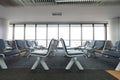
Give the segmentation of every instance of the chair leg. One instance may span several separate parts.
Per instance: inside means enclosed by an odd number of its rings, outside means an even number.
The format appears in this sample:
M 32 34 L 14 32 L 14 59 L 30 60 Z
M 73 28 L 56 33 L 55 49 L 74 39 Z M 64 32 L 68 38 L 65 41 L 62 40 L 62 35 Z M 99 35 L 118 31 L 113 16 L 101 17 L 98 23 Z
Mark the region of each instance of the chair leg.
M 76 64 L 79 69 L 79 70 L 83 70 L 84 69 L 80 63 L 77 59 L 77 57 L 74 57 L 75 64 Z
M 49 70 L 49 69 L 43 58 L 40 60 L 40 62 L 45 70 Z
M 71 58 L 70 62 L 68 64 L 65 69 L 68 70 L 70 69 L 74 62 L 74 58 Z
M 0 65 L 2 69 L 7 69 L 8 68 L 4 60 L 3 56 L 0 56 Z
M 40 61 L 40 57 L 37 57 L 37 59 L 33 65 L 31 69 L 32 70 L 36 69 L 36 68 L 38 65 Z
M 120 61 L 115 69 L 116 71 L 120 71 Z

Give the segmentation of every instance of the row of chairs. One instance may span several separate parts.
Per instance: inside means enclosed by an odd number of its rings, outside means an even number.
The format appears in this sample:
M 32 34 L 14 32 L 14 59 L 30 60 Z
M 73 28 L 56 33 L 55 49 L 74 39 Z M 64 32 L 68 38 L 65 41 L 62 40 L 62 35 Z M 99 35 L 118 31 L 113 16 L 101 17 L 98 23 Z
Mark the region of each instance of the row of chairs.
M 48 49 L 49 50 L 38 50 L 34 51 L 29 55 L 34 56 L 38 56 L 35 58 L 37 58 L 34 64 L 31 69 L 32 70 L 34 70 L 37 66 L 40 62 L 45 70 L 49 70 L 49 68 L 45 62 L 44 59 L 44 57 L 47 57 L 50 53 L 54 53 L 57 49 L 57 48 L 59 41 L 54 39 L 53 38 L 50 42 Z M 83 70 L 84 69 L 80 63 L 77 58 L 78 56 L 82 56 L 84 53 L 82 51 L 78 50 L 67 50 L 66 45 L 63 39 L 61 38 L 60 40 L 62 44 L 64 52 L 66 55 L 67 56 L 71 58 L 70 62 L 68 63 L 65 69 L 68 70 L 70 69 L 73 64 L 74 62 L 80 70 Z
M 6 57 L 7 56 L 15 55 L 20 53 L 17 49 L 13 48 L 12 49 L 8 48 L 7 48 L 5 40 L 1 39 L 0 40 L 0 65 L 2 69 L 7 69 L 8 68 L 4 60 Z
M 2 69 L 7 69 L 8 68 L 5 62 L 5 58 L 11 56 L 22 55 L 26 55 L 27 54 L 28 55 L 33 51 L 36 49 L 41 49 L 41 46 L 38 46 L 36 42 L 35 41 L 23 40 L 18 40 L 10 41 L 2 39 L 0 39 L 0 65 Z
M 118 58 L 120 58 L 120 52 L 119 54 L 120 48 L 120 41 L 116 41 L 115 45 L 113 46 L 112 42 L 108 40 L 99 40 L 89 41 L 91 42 L 86 41 L 85 45 L 81 47 L 80 46 L 80 50 L 75 50 L 66 48 L 66 46 L 64 40 L 61 38 L 60 40 L 62 44 L 63 49 L 66 55 L 66 56 L 71 57 L 71 59 L 69 63 L 68 64 L 65 69 L 68 70 L 70 69 L 74 62 L 75 62 L 75 63 L 80 70 L 83 70 L 83 68 L 79 61 L 78 62 L 77 56 L 81 56 L 86 55 L 84 51 L 87 51 L 87 56 L 89 52 L 90 55 L 95 55 L 97 53 L 102 53 L 102 55 L 106 55 Z M 57 46 L 59 41 L 58 41 L 55 43 L 54 43 L 56 41 L 53 41 L 53 45 L 54 44 L 56 44 L 56 46 L 55 46 L 51 49 L 52 51 L 56 50 L 57 50 Z M 120 70 L 120 61 L 115 69 L 116 70 Z M 32 68 L 33 69 L 35 69 L 34 64 Z M 36 53 L 38 52 L 34 52 L 32 53 Z M 38 53 L 40 53 L 39 51 Z M 54 52 L 50 52 L 52 53 Z M 37 59 L 36 61 L 38 61 Z
M 120 41 L 116 41 L 114 46 L 111 41 L 107 40 L 108 41 L 102 40 L 98 41 L 100 40 L 94 40 L 96 41 L 91 41 L 90 43 L 85 45 L 84 48 L 79 48 L 83 50 L 83 49 L 86 50 L 88 55 L 94 55 L 94 57 L 96 53 L 102 53 L 103 56 L 106 56 L 107 54 L 107 57 L 113 57 L 119 59 L 120 59 Z M 116 70 L 120 71 L 120 62 L 119 62 L 115 69 Z
M 108 40 L 94 40 L 90 41 L 86 41 L 84 46 L 81 46 L 76 49 L 82 49 L 80 50 L 86 51 L 87 55 L 91 55 L 89 56 L 94 55 L 94 57 L 96 53 L 103 53 L 103 52 L 112 48 L 112 42 Z
M 50 54 L 55 52 L 56 50 L 57 52 L 57 46 L 59 42 L 58 40 L 53 39 L 51 40 L 48 48 L 44 48 L 44 50 L 42 47 L 42 51 L 39 47 L 39 49 L 34 46 L 32 41 L 20 40 L 15 40 L 14 43 L 15 43 L 13 48 L 12 49 L 12 50 L 9 48 L 4 47 L 6 46 L 5 41 L 2 39 L 0 39 L 0 64 L 3 69 L 6 69 L 7 68 L 7 64 L 6 66 L 4 59 L 6 56 L 10 56 L 16 54 L 14 55 L 19 54 L 24 52 L 26 53 L 30 53 L 28 54 L 32 56 L 36 56 L 36 58 L 37 58 L 34 64 L 31 69 L 34 70 L 37 66 L 39 63 L 40 62 L 45 70 L 49 70 L 49 69 L 43 58 L 48 56 Z M 80 70 L 83 70 L 84 69 L 80 63 L 77 58 L 77 56 L 81 56 L 85 55 L 84 51 L 87 50 L 87 53 L 93 53 L 91 54 L 98 52 L 103 53 L 101 54 L 106 55 L 113 56 L 118 58 L 120 57 L 119 52 L 113 52 L 115 53 L 113 54 L 114 53 L 109 51 L 111 50 L 113 51 L 113 49 L 117 48 L 117 50 L 115 51 L 119 51 L 118 49 L 120 49 L 120 41 L 116 42 L 116 46 L 113 48 L 111 48 L 111 41 L 103 41 L 105 40 L 100 41 L 96 40 L 98 41 L 91 41 L 88 45 L 88 41 L 87 44 L 84 46 L 80 47 L 79 46 L 80 50 L 67 49 L 67 48 L 63 39 L 61 38 L 60 40 L 62 44 L 63 49 L 66 55 L 66 56 L 71 57 L 71 59 L 69 63 L 68 64 L 65 69 L 68 70 L 70 69 L 74 62 Z M 119 68 L 120 64 L 120 62 L 116 68 L 116 70 L 120 70 Z M 9 44 L 11 44 L 10 41 Z M 12 45 L 13 47 L 13 42 Z M 27 48 L 26 46 L 27 44 Z
M 120 59 L 120 41 L 116 41 L 114 46 L 110 49 L 103 52 L 104 55 L 107 55 L 107 57 L 112 57 Z M 119 62 L 115 69 L 115 70 L 120 71 L 120 62 Z
M 32 70 L 34 70 L 40 62 L 45 70 L 49 70 L 49 68 L 46 63 L 45 64 L 44 58 L 53 53 L 56 51 L 57 51 L 57 47 L 59 42 L 59 40 L 52 39 L 49 44 L 48 48 L 40 49 L 38 49 L 38 45 L 36 49 L 36 46 L 33 46 L 33 42 L 31 41 L 21 40 L 17 40 L 7 43 L 9 42 L 2 39 L 0 39 L 0 63 L 2 69 L 6 69 L 8 68 L 4 60 L 6 57 L 11 56 L 18 54 L 21 55 L 21 53 L 27 53 L 29 57 L 30 56 L 36 56 L 36 60 L 31 69 Z M 81 71 L 82 69 L 83 71 L 83 68 L 79 62 L 77 58 L 77 56 L 83 55 L 83 52 L 82 51 L 70 50 L 72 51 L 68 50 L 67 50 L 64 40 L 61 38 L 60 40 L 63 46 L 63 49 L 66 54 L 66 56 L 71 57 L 71 59 L 69 63 L 68 64 L 65 69 L 68 69 L 66 70 L 71 69 L 69 68 L 73 65 L 74 61 L 75 63 Z

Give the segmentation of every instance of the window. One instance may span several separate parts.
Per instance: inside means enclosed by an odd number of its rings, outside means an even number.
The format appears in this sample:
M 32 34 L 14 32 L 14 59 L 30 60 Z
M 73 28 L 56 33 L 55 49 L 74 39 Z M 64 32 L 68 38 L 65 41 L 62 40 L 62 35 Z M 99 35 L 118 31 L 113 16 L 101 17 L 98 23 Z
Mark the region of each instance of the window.
M 36 40 L 37 40 L 39 45 L 47 46 L 46 45 L 46 25 L 44 24 L 39 25 L 41 24 L 37 25 L 36 34 Z
M 14 39 L 17 40 L 15 39 L 24 40 L 24 25 L 15 25 L 15 26 Z
M 82 40 L 85 41 L 89 40 L 93 40 L 93 29 L 92 24 L 83 24 L 82 27 Z
M 71 47 L 74 47 L 82 45 L 81 44 L 81 25 L 74 24 L 74 26 L 72 23 L 71 28 Z
M 69 25 L 67 24 L 60 24 L 59 27 L 59 38 L 63 38 L 67 46 L 71 46 L 69 44 Z M 62 44 L 58 45 L 61 46 L 61 45 Z
M 13 25 L 10 25 L 9 28 L 9 30 L 8 35 L 9 33 L 8 38 L 10 40 L 14 39 L 13 38 Z
M 49 44 L 50 40 L 54 38 L 54 39 L 58 39 L 58 25 L 54 24 L 48 24 L 48 43 L 46 44 Z
M 52 38 L 57 39 L 58 39 L 58 25 L 53 24 L 49 24 L 48 27 L 48 39 L 51 40 Z
M 105 40 L 105 29 L 104 24 L 95 24 L 94 27 L 95 25 L 94 30 L 94 39 L 97 40 Z
M 25 39 L 28 40 L 35 40 L 35 25 L 31 24 L 27 24 L 26 26 L 25 33 Z
M 31 40 L 37 40 L 39 44 L 39 45 L 43 45 L 43 46 L 47 47 L 49 43 L 52 38 L 57 39 L 63 38 L 67 46 L 74 47 L 83 45 L 81 44 L 88 40 L 104 40 L 108 38 L 110 36 L 107 36 L 107 29 L 105 25 L 106 24 L 100 24 L 102 23 L 98 24 L 95 23 L 91 24 L 87 24 L 83 23 L 85 24 L 35 24 L 37 25 L 33 24 L 15 24 L 15 27 L 12 26 L 14 25 L 10 25 L 9 30 L 9 34 L 8 39 L 19 39 L 24 40 L 22 39 Z M 59 45 L 60 46 L 62 46 L 60 42 Z

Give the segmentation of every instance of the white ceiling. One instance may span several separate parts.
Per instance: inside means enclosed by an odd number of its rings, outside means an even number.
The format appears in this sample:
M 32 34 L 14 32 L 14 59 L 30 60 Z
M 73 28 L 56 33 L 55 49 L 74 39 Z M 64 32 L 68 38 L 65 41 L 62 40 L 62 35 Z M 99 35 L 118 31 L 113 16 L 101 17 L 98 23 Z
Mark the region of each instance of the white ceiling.
M 120 16 L 120 5 L 104 6 L 88 6 L 90 5 L 84 6 L 76 5 L 72 4 L 74 5 L 46 5 L 36 6 L 32 7 L 34 6 L 17 7 L 4 7 L 0 6 L 0 18 L 4 18 L 9 20 L 12 23 L 16 23 L 27 22 L 25 23 L 34 22 L 59 22 L 57 23 L 62 22 L 106 22 L 110 20 L 111 18 L 118 17 Z M 54 12 L 62 12 L 62 16 L 52 16 L 53 11 Z

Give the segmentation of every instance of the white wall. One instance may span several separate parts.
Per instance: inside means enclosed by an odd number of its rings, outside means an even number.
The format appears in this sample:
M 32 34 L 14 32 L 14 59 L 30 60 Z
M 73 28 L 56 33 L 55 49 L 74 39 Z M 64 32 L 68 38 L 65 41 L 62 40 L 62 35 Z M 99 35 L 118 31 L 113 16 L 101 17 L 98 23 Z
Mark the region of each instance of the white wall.
M 5 19 L 1 18 L 0 19 L 0 39 L 8 39 L 8 33 L 9 25 L 9 21 Z
M 10 19 L 8 20 L 13 23 L 17 22 L 15 23 L 24 22 L 59 22 L 57 23 L 62 22 L 85 22 L 83 21 L 92 22 L 104 22 L 114 17 L 119 16 L 120 16 L 120 5 L 112 6 L 96 6 L 98 5 L 92 6 L 87 6 L 71 5 L 40 5 L 42 6 L 38 6 L 30 7 L 31 6 L 23 7 L 0 7 L 0 18 Z M 52 12 L 62 12 L 63 15 L 61 16 L 52 16 Z
M 118 17 L 114 18 L 113 17 L 110 21 L 110 28 L 109 29 L 110 33 L 109 36 L 110 34 L 110 38 L 114 44 L 116 42 L 114 41 L 120 40 L 120 18 Z

